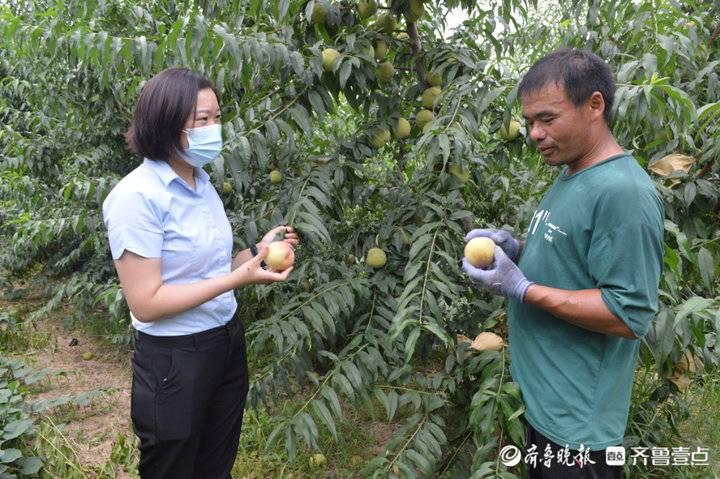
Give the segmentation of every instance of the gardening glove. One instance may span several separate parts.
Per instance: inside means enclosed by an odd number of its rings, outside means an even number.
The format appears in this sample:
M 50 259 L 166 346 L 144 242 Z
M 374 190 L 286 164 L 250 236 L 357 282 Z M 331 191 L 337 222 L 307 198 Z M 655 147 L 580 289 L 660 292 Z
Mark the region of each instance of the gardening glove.
M 518 263 L 521 249 L 519 241 L 513 238 L 510 233 L 504 230 L 494 229 L 474 229 L 465 236 L 465 242 L 477 237 L 486 237 L 491 239 L 496 245 L 500 246 L 510 259 L 516 264 Z
M 474 267 L 467 259 L 463 257 L 463 268 L 475 285 L 486 289 L 495 294 L 508 296 L 524 302 L 524 298 L 528 288 L 533 282 L 529 281 L 516 265 L 514 264 L 501 247 L 496 245 L 494 252 L 494 259 L 493 263 L 489 269 L 482 269 Z

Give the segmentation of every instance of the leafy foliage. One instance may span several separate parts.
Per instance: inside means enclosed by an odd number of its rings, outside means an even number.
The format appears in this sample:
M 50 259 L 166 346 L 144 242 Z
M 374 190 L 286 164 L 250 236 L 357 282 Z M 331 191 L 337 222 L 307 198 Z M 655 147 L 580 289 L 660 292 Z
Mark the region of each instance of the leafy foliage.
M 217 187 L 229 180 L 232 192 L 221 193 L 240 249 L 276 224 L 292 223 L 304 236 L 289 283 L 238 290 L 254 365 L 249 404 L 268 406 L 303 389 L 308 400 L 276 418 L 268 443 L 283 441 L 292 459 L 300 447 L 317 448 L 321 428 L 335 434 L 346 407 L 365 407 L 400 425 L 384 453 L 366 463 L 367 476 L 515 477 L 498 460 L 496 450 L 506 442 L 522 444 L 522 399 L 508 372 L 506 351 L 471 354 L 455 342 L 456 335 L 505 330 L 503 303 L 470 289 L 458 266 L 464 231 L 474 224 L 505 226 L 520 235 L 554 174 L 523 141 L 501 141 L 497 129 L 518 114 L 514 88 L 521 73 L 542 54 L 561 44 L 588 48 L 605 57 L 616 71 L 618 89 L 613 130 L 645 167 L 676 151 L 693 157 L 692 169 L 656 179 L 666 207 L 665 270 L 661 287 L 661 309 L 642 347 L 641 366 L 667 375 L 687 349 L 704 357 L 707 368 L 718 364 L 718 166 L 720 118 L 717 44 L 718 4 L 703 0 L 638 2 L 561 0 L 553 4 L 529 1 L 426 3 L 418 21 L 404 20 L 410 2 L 397 0 L 389 8 L 403 32 L 383 33 L 371 20 L 360 20 L 351 1 L 328 4 L 324 23 L 312 22 L 315 1 L 265 0 L 177 3 L 173 1 L 73 0 L 66 2 L 25 2 L 0 9 L 0 82 L 0 204 L 1 267 L 9 280 L 37 271 L 62 280 L 45 312 L 72 300 L 80 312 L 107 309 L 121 340 L 128 340 L 127 308 L 116 281 L 99 210 L 103 199 L 116 182 L 139 162 L 126 151 L 123 139 L 139 91 L 151 75 L 168 66 L 186 66 L 203 72 L 221 88 L 226 146 L 221 157 L 208 168 Z M 380 128 L 393 129 L 399 117 L 412 120 L 418 114 L 427 72 L 442 74 L 442 92 L 428 129 L 413 127 L 410 137 L 375 149 L 370 138 Z M 396 72 L 391 82 L 379 82 L 369 47 L 385 41 Z M 372 270 L 361 258 L 374 245 L 384 249 L 389 260 L 382 269 Z M 452 8 L 468 17 L 453 34 L 439 35 Z M 341 52 L 328 73 L 323 69 L 320 51 L 329 46 Z M 272 168 L 283 172 L 284 182 L 272 186 L 266 178 Z M 639 411 L 631 425 L 651 425 Z
M 0 474 L 4 477 L 14 477 L 18 475 L 30 476 L 38 472 L 42 466 L 40 458 L 30 454 L 30 442 L 35 433 L 35 424 L 23 407 L 23 400 L 26 390 L 26 382 L 32 382 L 27 376 L 32 376 L 33 371 L 16 361 L 8 361 L 0 356 Z

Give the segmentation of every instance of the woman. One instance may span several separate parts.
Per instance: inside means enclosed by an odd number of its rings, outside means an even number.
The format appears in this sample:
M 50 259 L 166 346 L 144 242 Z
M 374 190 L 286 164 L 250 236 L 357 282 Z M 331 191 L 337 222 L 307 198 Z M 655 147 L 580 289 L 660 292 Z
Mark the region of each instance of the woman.
M 222 147 L 219 96 L 209 79 L 185 69 L 166 69 L 148 81 L 142 91 L 126 139 L 131 150 L 144 157 L 143 163 L 121 180 L 104 201 L 103 212 L 113 259 L 130 311 L 135 334 L 131 412 L 133 424 L 140 441 L 140 475 L 144 478 L 228 478 L 237 453 L 248 380 L 243 326 L 235 316 L 237 304 L 232 290 L 248 285 L 285 281 L 293 267 L 281 272 L 262 269 L 268 244 L 284 231 L 284 241 L 295 247 L 299 240 L 291 227 L 279 226 L 271 230 L 256 246 L 232 256 L 233 236 L 221 200 L 202 167 L 217 157 Z

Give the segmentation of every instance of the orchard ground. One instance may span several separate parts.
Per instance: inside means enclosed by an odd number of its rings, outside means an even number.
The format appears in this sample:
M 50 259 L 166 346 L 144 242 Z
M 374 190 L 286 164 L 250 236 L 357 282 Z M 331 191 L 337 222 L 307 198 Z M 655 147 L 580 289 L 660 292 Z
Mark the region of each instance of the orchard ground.
M 111 343 L 101 315 L 69 326 L 67 318 L 72 317 L 72 305 L 67 305 L 50 316 L 33 323 L 24 322 L 15 330 L 3 330 L 3 354 L 26 363 L 35 370 L 48 369 L 46 379 L 31 386 L 27 401 L 33 403 L 68 396 L 88 395 L 90 399 L 87 405 L 63 404 L 36 415 L 44 451 L 52 444 L 58 454 L 45 454 L 48 469 L 56 471 L 72 470 L 76 477 L 102 477 L 135 478 L 138 457 L 129 419 L 129 406 L 131 375 L 130 362 L 131 346 Z M 247 411 L 239 451 L 232 477 L 241 478 L 360 477 L 363 464 L 381 452 L 396 430 L 396 424 L 372 417 L 362 409 L 347 408 L 349 412 L 338 425 L 338 442 L 328 434 L 321 435 L 320 450 L 327 461 L 324 465 L 317 465 L 316 451 L 302 449 L 292 464 L 281 442 L 267 449 L 266 442 L 274 426 L 272 410 Z M 679 425 L 683 440 L 663 447 L 709 447 L 711 467 L 686 468 L 686 478 L 720 478 L 720 374 L 716 373 L 695 377 L 686 394 L 691 417 Z M 12 297 L 2 297 L 0 309 L 12 312 L 21 318 L 27 317 L 47 300 L 41 292 L 29 288 L 16 290 Z M 278 408 L 291 410 L 306 400 L 302 392 L 294 398 L 284 400 Z M 678 477 L 669 472 L 651 477 Z

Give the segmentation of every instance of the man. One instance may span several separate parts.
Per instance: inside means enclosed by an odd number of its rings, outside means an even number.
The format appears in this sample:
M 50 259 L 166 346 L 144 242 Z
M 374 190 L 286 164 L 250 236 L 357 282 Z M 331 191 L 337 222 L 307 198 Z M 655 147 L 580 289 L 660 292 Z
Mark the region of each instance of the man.
M 622 467 L 611 467 L 605 463 L 605 448 L 622 444 L 640 343 L 657 309 L 658 288 L 663 256 L 663 206 L 651 180 L 631 155 L 623 151 L 608 128 L 615 87 L 609 66 L 593 53 L 563 48 L 548 55 L 532 66 L 520 84 L 518 92 L 529 134 L 547 164 L 564 167 L 531 218 L 524 243 L 499 230 L 472 230 L 466 237 L 488 236 L 496 242 L 495 259 L 491 269 L 477 269 L 463 258 L 463 268 L 476 285 L 510 298 L 508 313 L 511 374 L 520 386 L 526 404 L 527 440 L 531 452 L 537 452 L 537 466 L 531 469 L 530 478 L 590 477 L 605 478 L 622 477 Z

